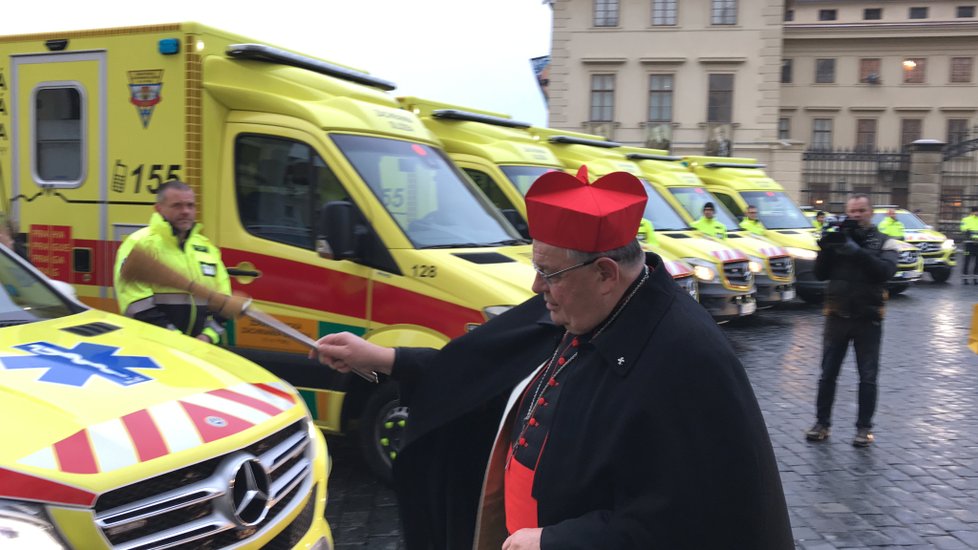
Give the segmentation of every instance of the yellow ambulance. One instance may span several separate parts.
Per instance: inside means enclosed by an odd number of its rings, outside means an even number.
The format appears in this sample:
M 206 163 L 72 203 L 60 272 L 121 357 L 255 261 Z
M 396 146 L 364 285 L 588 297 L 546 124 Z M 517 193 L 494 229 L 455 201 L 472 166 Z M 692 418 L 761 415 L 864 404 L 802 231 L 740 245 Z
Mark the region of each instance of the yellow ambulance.
M 403 97 L 398 99 L 405 109 L 412 111 L 441 142 L 446 152 L 456 165 L 464 171 L 487 197 L 493 202 L 525 237 L 529 238 L 524 195 L 535 180 L 548 171 L 565 169 L 548 147 L 539 143 L 539 138 L 529 133 L 530 124 L 514 120 L 507 115 L 412 97 Z M 657 249 L 665 266 L 676 282 L 694 298 L 698 298 L 698 290 L 692 268 L 667 251 Z
M 796 289 L 799 297 L 809 302 L 820 302 L 826 286 L 825 281 L 818 281 L 814 275 L 814 261 L 817 255 L 818 247 L 812 224 L 780 185 L 763 171 L 764 165 L 751 158 L 687 156 L 682 161 L 692 173 L 696 175 L 730 212 L 742 220 L 748 204 L 758 207 L 758 217 L 768 230 L 768 238 L 786 250 L 793 257 L 795 265 Z
M 703 207 L 708 201 L 715 205 L 716 219 L 726 227 L 727 237 L 724 243 L 744 253 L 748 257 L 756 288 L 756 299 L 758 306 L 769 307 L 795 298 L 794 279 L 794 263 L 791 256 L 785 248 L 763 237 L 755 235 L 741 228 L 737 221 L 720 201 L 716 199 L 699 179 L 679 163 L 682 157 L 668 156 L 666 151 L 662 151 L 632 147 L 621 147 L 623 152 L 642 169 L 646 180 L 677 207 L 688 223 L 692 223 L 702 215 Z
M 878 225 L 887 214 L 890 208 L 895 209 L 897 220 L 904 224 L 906 242 L 919 249 L 923 271 L 931 275 L 934 282 L 943 283 L 949 278 L 952 268 L 956 265 L 955 258 L 955 244 L 953 240 L 949 239 L 942 233 L 935 230 L 909 210 L 893 205 L 874 205 L 873 223 Z
M 258 306 L 311 337 L 347 330 L 382 345 L 439 346 L 530 297 L 534 272 L 526 259 L 530 248 L 499 212 L 446 157 L 435 137 L 389 93 L 394 84 L 369 74 L 194 23 L 14 36 L 0 39 L 3 146 L 0 155 L 7 209 L 27 234 L 31 261 L 52 278 L 75 284 L 81 301 L 113 312 L 112 270 L 116 248 L 125 236 L 148 223 L 159 184 L 174 177 L 184 180 L 195 190 L 204 233 L 220 248 L 235 289 L 252 296 Z M 372 385 L 354 376 L 338 374 L 308 359 L 302 346 L 248 319 L 229 326 L 229 346 L 298 387 L 318 426 L 334 434 L 359 427 L 365 459 L 380 475 L 388 475 L 406 418 L 393 384 Z
M 648 184 L 640 168 L 619 150 L 620 144 L 592 135 L 547 128 L 534 128 L 529 130 L 549 146 L 570 172 L 576 172 L 581 165 L 587 165 L 591 180 L 616 171 L 630 172 L 644 181 L 649 197 L 644 217 L 652 223 L 658 246 L 654 250 L 664 250 L 692 266 L 699 288 L 699 301 L 717 321 L 725 321 L 752 314 L 756 311 L 754 278 L 746 255 L 718 241 L 693 231 L 679 212 L 656 188 Z
M 814 227 L 796 203 L 788 196 L 783 187 L 763 172 L 765 165 L 757 163 L 756 159 L 743 158 L 688 156 L 682 160 L 735 215 L 742 218 L 748 205 L 757 206 L 759 218 L 768 230 L 769 237 L 786 248 L 795 258 L 799 296 L 810 302 L 820 301 L 827 282 L 815 280 L 813 268 L 818 248 Z M 891 294 L 900 294 L 921 277 L 923 265 L 917 248 L 904 242 L 899 242 L 900 254 L 897 273 L 886 285 Z
M 295 548 L 325 550 L 332 548 L 332 536 L 324 518 L 330 462 L 324 440 L 295 389 L 260 367 L 228 351 L 164 329 L 87 307 L 58 291 L 65 283 L 54 283 L 8 249 L 0 245 L 0 409 L 4 418 L 0 433 L 0 547 L 13 549 L 208 548 Z

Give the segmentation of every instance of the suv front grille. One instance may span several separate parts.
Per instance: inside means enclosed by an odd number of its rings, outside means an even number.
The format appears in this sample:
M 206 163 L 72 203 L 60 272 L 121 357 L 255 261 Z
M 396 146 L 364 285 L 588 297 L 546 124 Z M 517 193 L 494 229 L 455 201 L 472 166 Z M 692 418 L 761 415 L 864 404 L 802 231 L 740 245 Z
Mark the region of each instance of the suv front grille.
M 311 468 L 313 447 L 308 436 L 306 421 L 301 420 L 242 449 L 112 491 L 101 496 L 96 503 L 96 523 L 113 547 L 121 550 L 190 549 L 221 548 L 243 542 L 277 525 L 282 517 L 295 509 L 307 495 L 310 503 L 314 503 Z M 258 462 L 262 482 L 255 484 L 263 489 L 262 483 L 267 481 L 267 499 L 265 515 L 252 521 L 240 519 L 233 489 L 234 481 L 246 467 L 242 464 Z
M 899 253 L 899 258 L 898 263 L 902 265 L 903 264 L 915 264 L 918 260 L 918 250 L 904 250 Z
M 788 277 L 794 272 L 793 262 L 790 256 L 780 256 L 776 257 L 770 257 L 769 262 L 771 273 L 772 274 L 779 277 Z
M 942 243 L 930 241 L 931 242 L 913 242 L 911 243 L 919 249 L 921 253 L 926 254 L 940 253 Z
M 732 261 L 723 263 L 724 275 L 729 284 L 736 286 L 750 286 L 753 282 L 753 275 L 751 272 L 747 261 Z

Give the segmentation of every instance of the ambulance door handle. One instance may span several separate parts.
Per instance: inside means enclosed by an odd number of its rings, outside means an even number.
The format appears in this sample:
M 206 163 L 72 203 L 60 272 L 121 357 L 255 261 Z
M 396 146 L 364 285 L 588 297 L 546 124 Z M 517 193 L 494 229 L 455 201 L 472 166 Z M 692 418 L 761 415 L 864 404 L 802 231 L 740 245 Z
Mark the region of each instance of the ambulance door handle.
M 236 266 L 227 268 L 227 272 L 229 276 L 237 278 L 239 283 L 244 284 L 251 283 L 254 279 L 261 277 L 262 273 L 250 262 L 245 261 L 240 263 Z

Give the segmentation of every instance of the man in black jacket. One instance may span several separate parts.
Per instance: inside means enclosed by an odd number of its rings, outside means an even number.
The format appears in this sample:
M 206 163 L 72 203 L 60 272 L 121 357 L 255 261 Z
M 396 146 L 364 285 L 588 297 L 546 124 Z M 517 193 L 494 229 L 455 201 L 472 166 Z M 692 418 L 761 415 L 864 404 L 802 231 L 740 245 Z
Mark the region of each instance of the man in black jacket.
M 853 446 L 868 447 L 873 441 L 872 420 L 877 400 L 877 379 L 886 283 L 896 272 L 898 260 L 898 245 L 872 224 L 873 207 L 867 194 L 854 194 L 847 201 L 846 211 L 847 219 L 833 231 L 827 231 L 819 242 L 821 249 L 816 259 L 814 271 L 819 280 L 829 280 L 825 300 L 826 319 L 823 336 L 823 353 L 816 405 L 816 422 L 806 433 L 807 440 L 824 441 L 830 435 L 831 411 L 839 372 L 850 342 L 854 345 L 859 376 L 858 415 Z
M 319 360 L 338 370 L 372 370 L 390 375 L 400 383 L 402 403 L 410 408 L 410 418 L 393 468 L 405 541 L 408 549 L 579 550 L 721 549 L 786 550 L 794 547 L 781 483 L 766 427 L 744 369 L 721 331 L 705 310 L 675 284 L 655 254 L 646 261 L 635 238 L 647 197 L 640 180 L 627 173 L 614 173 L 589 184 L 585 176 L 553 172 L 538 178 L 526 196 L 537 295 L 440 349 L 382 348 L 345 332 L 326 336 L 319 342 Z

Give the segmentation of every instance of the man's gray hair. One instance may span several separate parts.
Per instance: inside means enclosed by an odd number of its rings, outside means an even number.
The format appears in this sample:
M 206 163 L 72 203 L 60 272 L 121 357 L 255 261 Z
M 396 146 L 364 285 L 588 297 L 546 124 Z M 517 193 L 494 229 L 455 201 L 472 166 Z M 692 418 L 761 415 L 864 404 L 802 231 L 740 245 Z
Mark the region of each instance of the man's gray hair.
M 165 193 L 169 190 L 188 191 L 193 189 L 185 183 L 179 180 L 170 180 L 160 185 L 156 191 L 156 204 L 162 204 L 165 200 Z
M 645 261 L 645 255 L 638 240 L 634 238 L 631 242 L 623 246 L 612 250 L 594 253 L 590 253 L 573 250 L 570 250 L 569 255 L 573 261 L 581 263 L 595 260 L 602 257 L 610 258 L 623 266 L 632 267 L 639 265 Z

